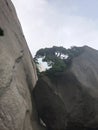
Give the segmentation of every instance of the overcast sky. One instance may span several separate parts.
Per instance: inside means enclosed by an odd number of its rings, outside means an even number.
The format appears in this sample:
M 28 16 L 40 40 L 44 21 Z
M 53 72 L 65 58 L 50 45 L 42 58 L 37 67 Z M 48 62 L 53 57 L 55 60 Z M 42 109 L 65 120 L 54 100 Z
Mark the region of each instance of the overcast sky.
M 34 55 L 37 50 L 41 48 L 50 47 L 54 45 L 61 46 L 63 46 L 67 48 L 74 45 L 78 46 L 87 45 L 88 45 L 94 48 L 98 49 L 98 0 L 12 0 L 16 8 L 24 33 L 25 36 L 30 49 L 34 57 Z

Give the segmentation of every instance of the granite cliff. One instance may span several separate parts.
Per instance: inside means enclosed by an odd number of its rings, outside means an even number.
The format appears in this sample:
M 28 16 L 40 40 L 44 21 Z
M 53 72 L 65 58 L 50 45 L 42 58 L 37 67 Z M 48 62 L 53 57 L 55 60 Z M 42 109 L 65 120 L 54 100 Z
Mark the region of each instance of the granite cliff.
M 40 117 L 46 125 L 49 130 L 98 130 L 98 51 L 86 46 L 83 47 L 83 52 L 79 55 L 73 58 L 70 67 L 64 72 L 58 73 L 54 78 L 50 76 L 50 77 L 45 74 L 40 75 L 39 79 L 35 88 L 33 92 L 38 112 Z
M 38 124 L 38 119 L 37 114 L 31 93 L 35 85 L 37 80 L 36 69 L 34 62 L 32 61 L 32 57 L 29 50 L 22 31 L 21 26 L 19 22 L 13 5 L 11 1 L 9 0 L 0 0 L 0 130 L 32 130 L 41 129 L 41 127 L 39 123 Z

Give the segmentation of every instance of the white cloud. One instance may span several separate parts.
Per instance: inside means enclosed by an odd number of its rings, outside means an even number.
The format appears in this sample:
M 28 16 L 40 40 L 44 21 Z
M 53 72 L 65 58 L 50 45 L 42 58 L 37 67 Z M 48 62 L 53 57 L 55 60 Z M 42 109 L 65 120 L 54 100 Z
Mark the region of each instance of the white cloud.
M 48 0 L 12 0 L 14 3 L 17 9 L 18 15 L 22 25 L 29 47 L 33 55 L 38 49 L 55 45 L 61 45 L 65 47 L 69 47 L 75 45 L 79 46 L 87 44 L 88 45 L 98 49 L 98 44 L 97 46 L 98 40 L 98 27 L 97 29 L 98 22 L 96 21 L 94 21 L 88 17 L 77 15 L 79 14 L 75 14 L 75 12 L 78 12 L 78 7 L 75 5 L 72 4 L 68 6 L 65 0 L 66 5 L 65 7 L 62 3 L 60 8 L 59 5 L 61 3 L 55 4 L 53 4 L 53 1 L 49 2 Z M 65 1 L 63 0 L 62 0 L 63 2 Z

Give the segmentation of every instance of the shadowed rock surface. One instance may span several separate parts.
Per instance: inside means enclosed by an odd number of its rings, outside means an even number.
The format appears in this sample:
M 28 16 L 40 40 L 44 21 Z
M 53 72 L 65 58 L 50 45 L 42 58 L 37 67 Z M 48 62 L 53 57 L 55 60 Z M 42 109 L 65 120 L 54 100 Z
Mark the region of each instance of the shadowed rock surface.
M 98 51 L 86 46 L 85 46 L 81 49 L 85 50 L 78 56 L 73 58 L 71 65 L 66 71 L 67 72 L 60 73 L 53 78 L 49 78 L 46 74 L 40 76 L 36 86 L 33 92 L 38 112 L 40 117 L 46 125 L 49 130 L 98 130 Z
M 31 93 L 35 85 L 37 80 L 36 69 L 35 64 L 34 64 L 26 42 L 19 22 L 13 5 L 11 1 L 9 0 L 0 0 L 0 130 L 37 130 L 42 128 L 38 122 L 38 119 L 37 114 L 33 100 L 31 97 Z

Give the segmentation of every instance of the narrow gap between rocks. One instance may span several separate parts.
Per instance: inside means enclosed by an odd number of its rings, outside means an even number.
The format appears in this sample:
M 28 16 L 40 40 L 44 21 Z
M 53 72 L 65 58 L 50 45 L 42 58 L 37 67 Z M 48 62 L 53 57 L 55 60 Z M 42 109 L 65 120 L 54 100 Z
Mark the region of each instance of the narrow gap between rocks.
M 4 36 L 4 31 L 0 26 L 0 36 Z

